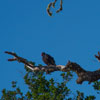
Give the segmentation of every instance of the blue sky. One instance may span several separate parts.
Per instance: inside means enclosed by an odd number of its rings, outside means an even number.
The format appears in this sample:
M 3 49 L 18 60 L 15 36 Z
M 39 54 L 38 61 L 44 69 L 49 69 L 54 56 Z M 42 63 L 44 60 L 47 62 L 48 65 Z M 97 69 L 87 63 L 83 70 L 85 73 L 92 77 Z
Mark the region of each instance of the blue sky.
M 53 11 L 53 17 L 49 17 L 46 11 L 47 6 L 51 0 L 16 0 L 18 1 L 12 0 L 0 0 L 0 69 L 1 67 L 0 74 L 0 79 L 2 80 L 0 83 L 0 91 L 4 88 L 10 89 L 11 84 L 9 83 L 14 80 L 18 80 L 18 84 L 23 88 L 24 81 L 23 80 L 23 75 L 19 74 L 21 72 L 25 73 L 23 64 L 20 64 L 16 62 L 7 62 L 7 58 L 12 57 L 3 53 L 5 52 L 3 51 L 13 51 L 15 52 L 22 57 L 29 59 L 27 60 L 35 61 L 37 65 L 38 64 L 44 64 L 41 59 L 41 52 L 43 51 L 50 54 L 55 58 L 56 62 L 56 64 L 59 64 L 66 65 L 67 61 L 70 60 L 74 62 L 76 62 L 81 65 L 84 69 L 93 71 L 100 68 L 100 63 L 98 63 L 94 57 L 94 53 L 95 55 L 100 49 L 100 2 L 99 0 L 93 1 L 95 0 L 64 0 L 63 3 L 63 11 L 57 14 L 55 12 L 58 7 L 59 9 L 59 1 L 57 4 L 56 8 L 51 10 Z M 93 89 L 92 85 L 88 85 L 88 84 L 89 83 L 85 82 L 81 85 L 77 85 L 75 82 L 77 75 L 76 77 L 76 73 L 75 76 L 69 88 L 73 88 L 77 89 L 77 88 L 82 91 L 86 91 L 86 95 L 90 93 L 91 94 L 97 93 L 93 90 Z M 59 79 L 59 78 L 55 76 L 55 79 Z M 98 97 L 99 99 L 99 95 L 95 95 Z M 51 76 L 55 74 L 54 72 Z M 92 92 L 87 92 L 90 90 Z M 60 73 L 55 73 L 58 74 Z

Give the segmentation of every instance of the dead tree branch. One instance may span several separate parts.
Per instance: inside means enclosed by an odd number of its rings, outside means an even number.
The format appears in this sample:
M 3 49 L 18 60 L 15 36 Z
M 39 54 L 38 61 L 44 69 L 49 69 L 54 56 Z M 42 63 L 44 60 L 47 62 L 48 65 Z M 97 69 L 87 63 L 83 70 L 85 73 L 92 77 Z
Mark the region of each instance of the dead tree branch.
M 100 62 L 100 52 L 98 52 L 98 55 L 94 55 L 96 59 Z
M 64 70 L 69 71 L 73 71 L 78 75 L 78 79 L 75 81 L 79 84 L 81 84 L 85 81 L 88 81 L 89 83 L 90 85 L 90 83 L 98 80 L 99 78 L 100 80 L 100 69 L 99 69 L 95 71 L 87 71 L 85 70 L 81 67 L 79 67 L 81 66 L 76 63 L 71 62 L 69 61 L 65 67 Z
M 56 71 L 58 71 L 62 70 L 64 66 L 62 65 L 52 65 L 48 67 L 49 66 L 35 66 L 26 59 L 23 58 L 18 56 L 16 53 L 12 52 L 5 51 L 7 52 L 4 52 L 10 55 L 11 55 L 15 57 L 7 60 L 10 61 L 17 61 L 22 63 L 28 68 L 33 71 L 40 71 L 40 70 L 45 72 L 48 73 Z
M 95 71 L 87 71 L 85 70 L 76 63 L 72 62 L 69 61 L 66 66 L 61 65 L 57 65 L 43 66 L 35 66 L 26 59 L 23 58 L 18 56 L 16 53 L 6 51 L 5 53 L 6 53 L 13 56 L 15 58 L 8 59 L 8 61 L 17 61 L 22 63 L 28 68 L 32 71 L 34 72 L 35 71 L 43 71 L 47 73 L 48 74 L 55 71 L 61 71 L 65 72 L 69 71 L 73 71 L 78 75 L 78 79 L 76 80 L 77 84 L 81 84 L 85 81 L 88 81 L 90 83 L 96 81 L 100 79 L 100 69 L 99 69 Z
M 47 7 L 47 12 L 49 16 L 52 16 L 51 7 L 55 8 L 55 5 L 57 1 L 58 0 L 54 0 L 54 2 L 50 2 Z M 64 1 L 60 0 L 60 8 L 55 12 L 57 13 L 61 11 L 62 11 L 62 2 Z
M 63 7 L 62 9 L 62 2 L 63 4 L 62 0 L 60 2 L 60 8 L 55 12 L 57 13 L 61 11 L 62 11 Z

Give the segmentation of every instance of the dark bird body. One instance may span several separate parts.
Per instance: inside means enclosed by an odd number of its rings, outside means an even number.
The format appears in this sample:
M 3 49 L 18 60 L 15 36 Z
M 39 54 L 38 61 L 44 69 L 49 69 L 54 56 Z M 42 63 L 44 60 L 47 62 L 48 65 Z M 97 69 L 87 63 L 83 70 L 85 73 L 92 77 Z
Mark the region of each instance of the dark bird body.
M 56 65 L 55 62 L 54 58 L 48 54 L 47 54 L 43 52 L 41 53 L 43 54 L 41 54 L 43 62 L 48 65 Z

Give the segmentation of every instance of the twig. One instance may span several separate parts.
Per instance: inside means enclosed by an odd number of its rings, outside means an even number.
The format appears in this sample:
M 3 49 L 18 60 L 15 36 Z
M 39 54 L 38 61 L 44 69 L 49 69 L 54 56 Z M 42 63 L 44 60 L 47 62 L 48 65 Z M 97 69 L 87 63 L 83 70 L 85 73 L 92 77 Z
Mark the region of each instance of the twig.
M 52 11 L 51 13 L 50 9 L 52 5 L 52 3 L 50 3 L 49 5 L 48 3 L 47 12 L 49 16 L 52 16 Z
M 60 8 L 55 12 L 57 13 L 61 11 L 62 11 L 63 7 L 62 9 L 62 2 L 63 4 L 62 0 L 60 0 Z
M 49 3 L 47 8 L 47 12 L 49 16 L 52 16 L 52 12 L 50 11 L 52 6 L 54 9 L 55 7 L 55 3 L 56 5 L 57 0 L 54 0 L 54 2 Z M 60 0 L 60 8 L 55 12 L 57 13 L 61 11 L 62 11 L 63 7 L 62 9 L 62 0 Z

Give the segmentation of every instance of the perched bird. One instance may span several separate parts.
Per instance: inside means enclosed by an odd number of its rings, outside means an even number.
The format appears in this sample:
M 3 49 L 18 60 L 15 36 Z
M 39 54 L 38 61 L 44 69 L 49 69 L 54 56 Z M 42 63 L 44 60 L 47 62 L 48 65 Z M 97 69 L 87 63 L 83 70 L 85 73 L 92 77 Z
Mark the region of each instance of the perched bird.
M 54 58 L 48 54 L 45 53 L 45 52 L 41 52 L 43 53 L 41 54 L 43 62 L 48 65 L 56 65 L 55 62 Z

